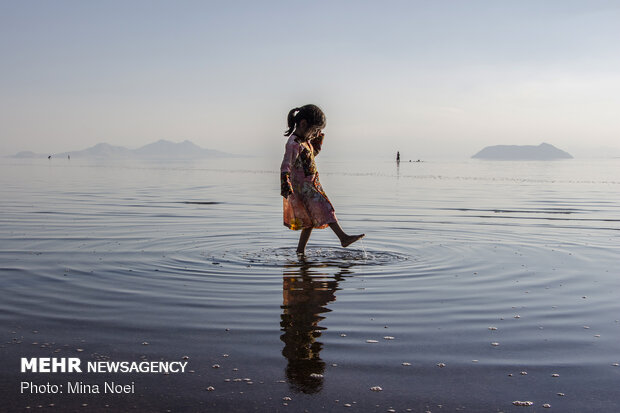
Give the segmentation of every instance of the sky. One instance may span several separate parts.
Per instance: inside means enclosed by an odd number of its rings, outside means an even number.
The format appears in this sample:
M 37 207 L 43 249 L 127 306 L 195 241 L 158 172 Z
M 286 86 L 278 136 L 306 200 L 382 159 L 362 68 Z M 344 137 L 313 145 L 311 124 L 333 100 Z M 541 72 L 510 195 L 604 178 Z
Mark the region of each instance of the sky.
M 19 152 L 54 153 L 83 149 L 101 142 L 134 148 L 162 139 L 180 142 L 187 139 L 204 148 L 257 156 L 282 157 L 285 142 L 286 116 L 290 109 L 309 103 L 320 105 L 327 117 L 323 158 L 393 158 L 398 149 L 404 159 L 467 158 L 488 145 L 550 143 L 578 157 L 620 156 L 620 2 L 599 0 L 411 1 L 155 1 L 26 1 L 0 0 L 0 156 Z

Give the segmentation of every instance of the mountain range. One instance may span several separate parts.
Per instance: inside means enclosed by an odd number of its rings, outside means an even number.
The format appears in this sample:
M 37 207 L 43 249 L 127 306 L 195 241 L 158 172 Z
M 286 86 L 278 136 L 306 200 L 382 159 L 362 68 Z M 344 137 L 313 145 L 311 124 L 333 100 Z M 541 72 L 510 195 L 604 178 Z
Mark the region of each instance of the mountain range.
M 120 146 L 115 146 L 105 143 L 101 143 L 83 150 L 66 152 L 54 154 L 38 154 L 28 151 L 19 152 L 11 157 L 17 158 L 45 158 L 50 156 L 53 158 L 84 158 L 125 159 L 144 159 L 163 160 L 178 159 L 182 160 L 193 159 L 236 157 L 240 155 L 232 154 L 215 150 L 201 148 L 188 140 L 178 143 L 165 140 L 159 140 L 159 141 L 143 146 L 137 149 L 130 149 Z

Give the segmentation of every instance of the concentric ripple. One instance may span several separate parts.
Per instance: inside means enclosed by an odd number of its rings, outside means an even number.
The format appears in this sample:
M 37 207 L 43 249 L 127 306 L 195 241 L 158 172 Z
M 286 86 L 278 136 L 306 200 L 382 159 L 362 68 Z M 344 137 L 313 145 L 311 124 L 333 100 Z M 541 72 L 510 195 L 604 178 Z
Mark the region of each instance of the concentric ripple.
M 294 247 L 266 247 L 258 250 L 249 249 L 236 251 L 229 251 L 223 261 L 232 264 L 259 266 L 275 268 L 293 264 L 317 265 L 338 267 L 369 266 L 382 266 L 399 263 L 410 259 L 407 255 L 389 251 L 381 251 L 370 249 L 346 249 L 334 247 L 326 247 L 315 249 L 308 249 L 305 255 L 298 255 Z

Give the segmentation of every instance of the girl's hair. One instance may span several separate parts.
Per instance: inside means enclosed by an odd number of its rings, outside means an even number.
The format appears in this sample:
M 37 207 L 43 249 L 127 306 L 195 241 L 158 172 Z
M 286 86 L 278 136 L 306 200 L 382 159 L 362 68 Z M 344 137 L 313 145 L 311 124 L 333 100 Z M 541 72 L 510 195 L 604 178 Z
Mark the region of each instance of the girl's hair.
M 318 126 L 325 127 L 326 122 L 326 118 L 322 110 L 317 105 L 309 104 L 304 106 L 292 109 L 288 114 L 287 121 L 289 129 L 284 134 L 284 136 L 290 136 L 297 125 L 304 119 L 308 122 L 309 126 Z

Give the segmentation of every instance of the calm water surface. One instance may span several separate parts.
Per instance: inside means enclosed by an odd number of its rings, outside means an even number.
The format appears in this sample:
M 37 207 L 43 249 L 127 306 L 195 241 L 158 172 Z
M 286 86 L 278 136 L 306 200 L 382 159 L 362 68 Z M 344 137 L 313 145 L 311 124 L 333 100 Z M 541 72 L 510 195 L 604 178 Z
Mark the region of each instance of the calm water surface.
M 313 232 L 305 261 L 294 254 L 299 233 L 282 226 L 278 161 L 250 160 L 161 163 L 5 159 L 0 162 L 0 246 L 1 398 L 12 411 L 54 404 L 50 409 L 105 411 L 136 409 L 158 411 L 408 411 L 548 411 L 574 412 L 617 411 L 620 407 L 620 241 L 620 160 L 539 162 L 432 162 L 416 163 L 319 161 L 321 179 L 345 231 L 367 233 L 363 242 L 342 250 L 330 229 Z M 136 395 L 20 395 L 19 381 L 101 380 L 100 374 L 76 376 L 19 374 L 19 357 L 79 357 L 83 360 L 180 360 L 188 356 L 189 374 L 112 376 L 107 379 L 136 382 Z M 512 406 L 516 400 L 534 402 L 530 408 Z

